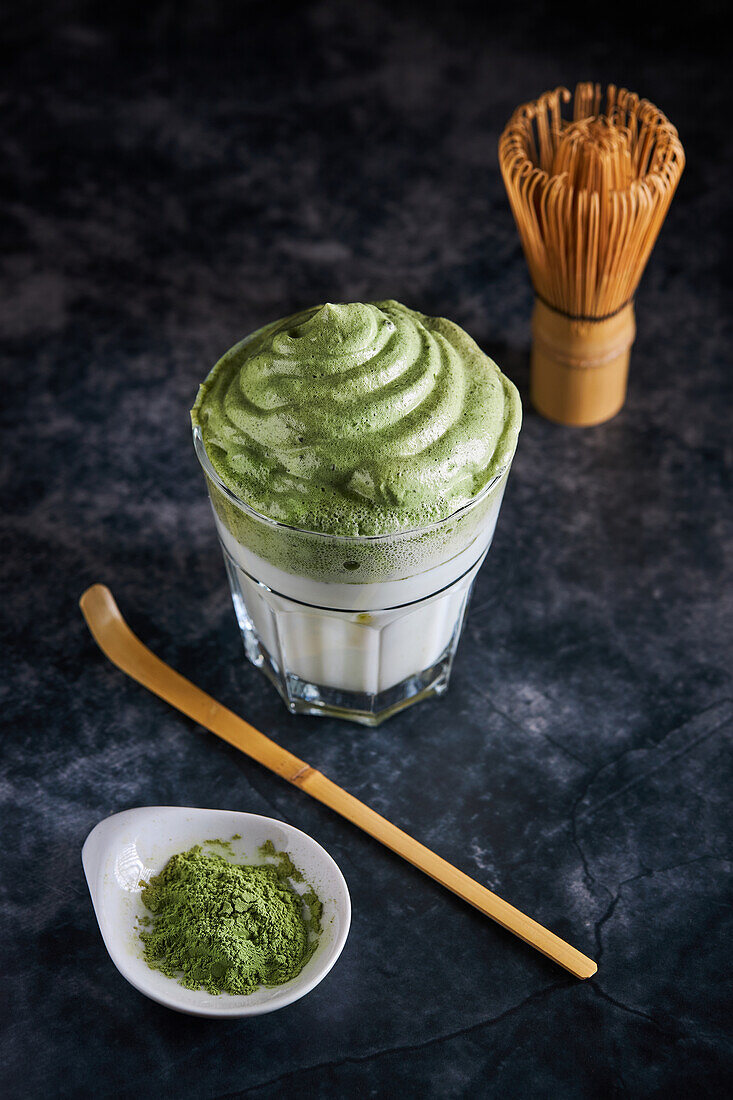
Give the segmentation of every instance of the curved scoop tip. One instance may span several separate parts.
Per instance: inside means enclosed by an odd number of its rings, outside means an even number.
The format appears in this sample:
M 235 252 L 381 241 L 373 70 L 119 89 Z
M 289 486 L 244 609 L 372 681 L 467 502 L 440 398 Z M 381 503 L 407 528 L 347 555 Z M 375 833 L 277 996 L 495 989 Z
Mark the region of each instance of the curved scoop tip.
M 110 589 L 104 584 L 97 583 L 84 590 L 78 602 L 84 618 L 93 634 L 96 632 L 94 628 L 100 626 L 111 618 L 120 618 L 119 609 Z
M 100 597 L 114 601 L 111 591 L 106 585 L 99 583 L 95 583 L 87 588 L 82 594 L 79 600 L 79 605 L 83 611 L 99 599 Z
M 115 645 L 120 639 L 120 632 L 125 631 L 126 626 L 113 595 L 106 585 L 97 583 L 91 586 L 84 591 L 79 600 L 79 605 L 84 619 L 95 641 L 113 663 L 119 664 L 119 658 L 114 655 Z

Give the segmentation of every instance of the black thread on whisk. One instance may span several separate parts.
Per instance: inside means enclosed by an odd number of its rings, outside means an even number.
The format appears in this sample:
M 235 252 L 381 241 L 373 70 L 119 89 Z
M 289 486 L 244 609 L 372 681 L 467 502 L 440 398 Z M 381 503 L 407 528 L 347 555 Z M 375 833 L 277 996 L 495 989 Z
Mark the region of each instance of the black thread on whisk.
M 544 305 L 551 310 L 572 321 L 592 323 L 599 323 L 610 319 L 618 315 L 631 304 L 633 304 L 634 299 L 633 295 L 613 311 L 600 316 L 577 314 L 570 313 L 555 306 L 545 298 L 533 287 L 535 297 Z

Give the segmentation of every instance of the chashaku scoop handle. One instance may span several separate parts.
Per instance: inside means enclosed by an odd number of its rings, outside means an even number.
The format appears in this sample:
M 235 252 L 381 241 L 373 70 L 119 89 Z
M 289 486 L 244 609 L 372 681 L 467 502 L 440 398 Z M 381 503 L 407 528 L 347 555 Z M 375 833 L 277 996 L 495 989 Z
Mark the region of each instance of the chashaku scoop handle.
M 261 733 L 178 673 L 149 650 L 128 627 L 110 591 L 106 586 L 97 584 L 86 590 L 80 600 L 80 607 L 93 637 L 106 656 L 121 670 L 180 711 L 347 819 L 384 845 L 578 978 L 586 979 L 598 970 L 594 961 L 440 857 L 334 783 L 321 773 Z
M 298 785 L 310 795 L 322 802 L 379 841 L 384 845 L 509 931 L 579 978 L 586 979 L 597 972 L 596 963 L 546 928 L 508 903 L 349 794 L 318 771 L 311 770 Z

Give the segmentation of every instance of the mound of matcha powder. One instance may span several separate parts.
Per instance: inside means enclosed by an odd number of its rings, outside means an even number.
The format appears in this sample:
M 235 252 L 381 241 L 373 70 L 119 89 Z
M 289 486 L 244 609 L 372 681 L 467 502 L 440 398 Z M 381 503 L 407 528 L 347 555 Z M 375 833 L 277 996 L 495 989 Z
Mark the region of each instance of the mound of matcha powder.
M 296 977 L 314 952 L 321 926 L 322 905 L 311 888 L 299 895 L 287 880 L 303 882 L 303 878 L 286 853 L 277 853 L 270 840 L 259 850 L 262 857 L 276 857 L 276 864 L 241 865 L 198 845 L 171 858 L 162 871 L 147 884 L 140 897 L 153 917 L 142 917 L 140 934 L 147 964 L 191 989 L 203 988 L 210 993 L 249 994 L 260 986 L 276 986 Z M 228 842 L 211 841 L 206 844 L 232 852 Z

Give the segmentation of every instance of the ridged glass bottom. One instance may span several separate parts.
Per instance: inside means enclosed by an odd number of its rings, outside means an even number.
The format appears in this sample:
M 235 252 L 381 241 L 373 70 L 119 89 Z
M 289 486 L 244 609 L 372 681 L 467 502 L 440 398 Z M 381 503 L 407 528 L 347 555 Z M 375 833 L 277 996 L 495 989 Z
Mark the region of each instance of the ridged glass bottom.
M 447 690 L 457 636 L 435 665 L 377 694 L 342 690 L 324 685 L 317 685 L 303 680 L 291 673 L 284 676 L 271 656 L 257 640 L 252 630 L 245 640 L 245 651 L 252 663 L 262 670 L 278 691 L 291 713 L 337 717 L 373 727 L 408 706 L 433 695 L 441 695 Z M 257 652 L 254 660 L 250 654 Z
M 317 607 L 281 595 L 247 575 L 225 550 L 224 554 L 235 611 L 248 660 L 271 680 L 291 713 L 339 717 L 372 727 L 411 704 L 446 691 L 468 600 L 480 561 L 455 582 L 439 592 L 401 607 L 363 612 Z

